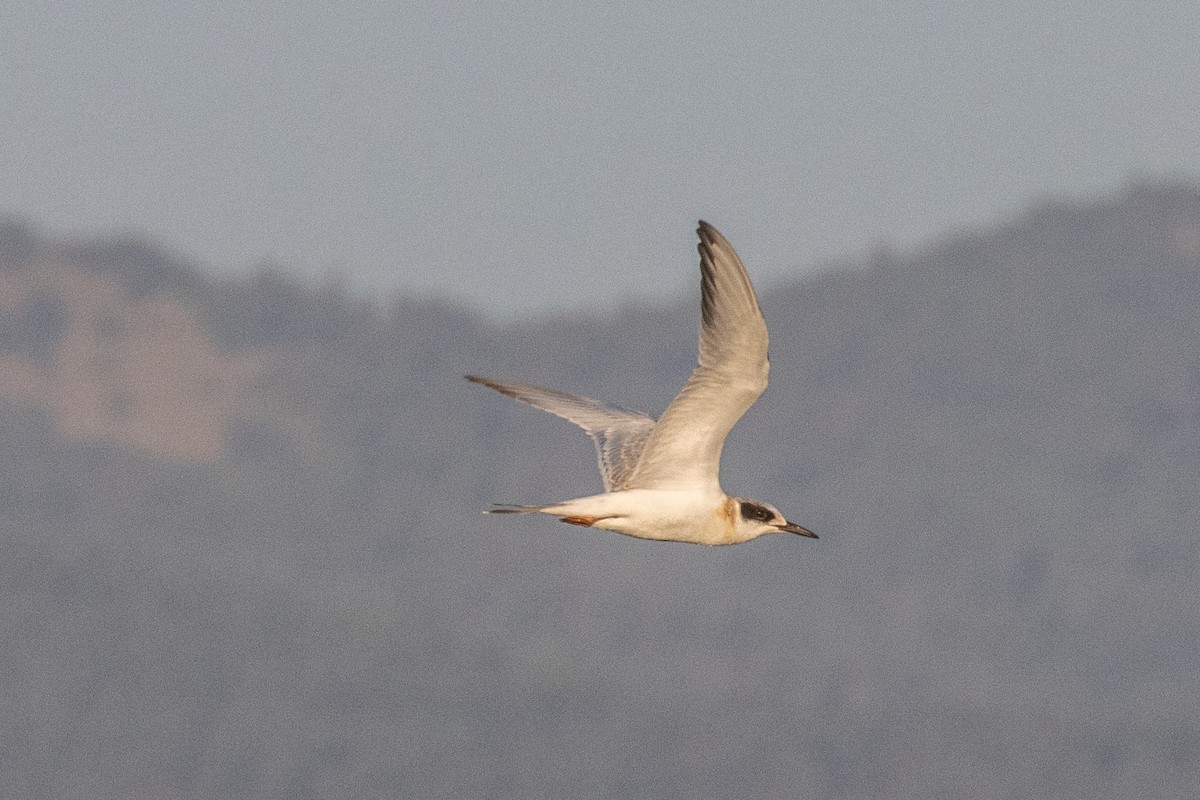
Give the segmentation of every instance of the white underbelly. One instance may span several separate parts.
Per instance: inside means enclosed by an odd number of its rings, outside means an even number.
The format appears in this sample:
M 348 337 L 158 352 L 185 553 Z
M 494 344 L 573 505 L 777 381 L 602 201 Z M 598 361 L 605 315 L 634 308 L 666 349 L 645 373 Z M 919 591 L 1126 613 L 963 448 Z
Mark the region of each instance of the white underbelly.
M 595 517 L 594 527 L 640 538 L 665 541 L 679 541 L 706 544 L 729 544 L 734 533 L 731 519 L 725 509 L 727 497 L 707 493 L 636 489 L 589 496 L 543 508 L 542 512 L 568 517 Z

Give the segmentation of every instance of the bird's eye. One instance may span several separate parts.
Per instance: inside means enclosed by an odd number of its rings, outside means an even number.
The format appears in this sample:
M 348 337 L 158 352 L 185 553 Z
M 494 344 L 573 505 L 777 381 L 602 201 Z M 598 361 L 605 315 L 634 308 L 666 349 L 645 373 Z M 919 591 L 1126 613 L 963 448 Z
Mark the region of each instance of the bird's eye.
M 774 516 L 770 510 L 760 505 L 753 503 L 743 503 L 741 511 L 743 518 L 750 521 L 769 522 Z

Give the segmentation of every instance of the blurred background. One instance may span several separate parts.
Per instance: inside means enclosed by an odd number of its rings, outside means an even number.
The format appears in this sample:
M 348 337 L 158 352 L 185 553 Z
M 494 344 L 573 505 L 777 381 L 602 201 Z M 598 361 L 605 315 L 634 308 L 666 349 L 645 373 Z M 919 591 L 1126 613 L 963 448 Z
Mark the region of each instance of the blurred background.
M 0 38 L 6 158 L 0 160 L 0 666 L 0 796 L 16 798 L 658 797 L 1183 797 L 1200 785 L 1200 506 L 1200 107 L 1194 95 L 1200 10 L 1190 4 L 1046 3 L 856 6 L 353 4 L 344 7 L 60 2 L 9 9 Z M 542 383 L 658 415 L 694 366 L 699 307 L 694 223 L 701 216 L 724 230 L 754 276 L 772 336 L 772 387 L 729 438 L 722 475 L 728 491 L 767 499 L 823 538 L 770 537 L 732 549 L 651 543 L 542 520 L 483 517 L 490 503 L 551 501 L 600 490 L 591 444 L 573 426 L 462 381 L 465 371 Z

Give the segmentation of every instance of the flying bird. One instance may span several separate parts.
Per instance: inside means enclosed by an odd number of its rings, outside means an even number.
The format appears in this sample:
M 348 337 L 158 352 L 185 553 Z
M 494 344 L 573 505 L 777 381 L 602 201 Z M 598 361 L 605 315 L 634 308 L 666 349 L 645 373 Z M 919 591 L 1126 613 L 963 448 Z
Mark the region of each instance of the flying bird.
M 557 516 L 562 522 L 607 530 L 644 539 L 714 545 L 738 544 L 771 533 L 790 533 L 817 539 L 816 533 L 788 521 L 774 506 L 759 501 L 727 496 L 719 484 L 719 467 L 723 444 L 732 428 L 768 386 L 768 333 L 751 281 L 735 250 L 715 228 L 701 220 L 698 229 L 702 295 L 698 366 L 658 421 L 646 415 L 610 407 L 592 399 L 521 382 L 495 380 L 474 375 L 465 378 L 568 420 L 584 430 L 596 445 L 605 492 L 547 505 L 498 507 L 487 513 L 508 514 L 539 513 Z

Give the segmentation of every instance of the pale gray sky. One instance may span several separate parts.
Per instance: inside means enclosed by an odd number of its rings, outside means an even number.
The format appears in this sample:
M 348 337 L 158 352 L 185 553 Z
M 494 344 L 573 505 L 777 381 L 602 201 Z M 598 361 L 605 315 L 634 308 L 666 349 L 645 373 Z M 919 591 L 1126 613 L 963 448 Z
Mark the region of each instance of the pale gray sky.
M 511 311 L 557 309 L 695 291 L 694 220 L 702 216 L 727 232 L 761 284 L 884 244 L 907 248 L 953 229 L 999 221 L 1036 198 L 1112 191 L 1137 175 L 1200 177 L 1200 3 L 1063 0 L 964 2 L 583 3 L 329 2 L 93 2 L 4 3 L 1 37 L 0 211 L 25 218 L 51 235 L 139 232 L 207 268 L 236 271 L 269 260 L 306 274 L 344 274 L 370 290 L 442 294 Z

